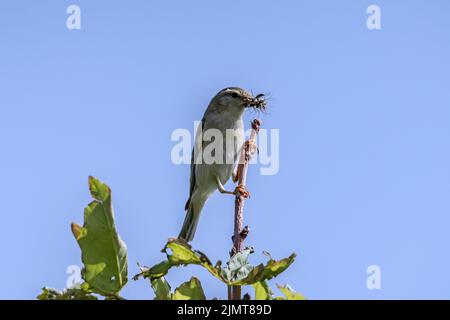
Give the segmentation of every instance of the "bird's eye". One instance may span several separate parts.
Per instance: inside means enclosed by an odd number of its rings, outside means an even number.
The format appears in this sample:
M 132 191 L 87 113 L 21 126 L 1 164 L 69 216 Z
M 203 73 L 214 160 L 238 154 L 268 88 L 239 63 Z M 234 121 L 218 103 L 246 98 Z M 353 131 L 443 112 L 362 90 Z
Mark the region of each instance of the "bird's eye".
M 239 93 L 234 92 L 231 93 L 232 98 L 236 99 L 236 97 L 237 99 L 239 95 L 237 94 Z

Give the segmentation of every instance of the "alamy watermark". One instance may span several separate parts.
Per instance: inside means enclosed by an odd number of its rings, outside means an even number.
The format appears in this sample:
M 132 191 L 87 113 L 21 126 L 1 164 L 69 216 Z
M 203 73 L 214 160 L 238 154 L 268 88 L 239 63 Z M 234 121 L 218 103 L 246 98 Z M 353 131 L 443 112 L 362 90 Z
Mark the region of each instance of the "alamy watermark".
M 69 289 L 80 288 L 80 287 L 82 283 L 81 271 L 81 267 L 77 265 L 69 265 L 66 270 L 66 273 L 69 275 L 66 281 L 66 289 Z
M 380 290 L 381 288 L 381 270 L 380 266 L 376 265 L 369 265 L 367 268 L 366 273 L 370 276 L 368 276 L 366 281 L 366 285 L 369 290 Z
M 171 141 L 176 142 L 171 151 L 171 162 L 177 165 L 184 164 L 191 164 L 192 160 L 197 164 L 232 164 L 239 163 L 240 155 L 245 137 L 250 135 L 251 129 L 247 130 L 242 137 L 242 132 L 236 130 L 228 129 L 224 135 L 220 130 L 211 128 L 203 131 L 199 129 L 200 121 L 194 121 L 194 127 L 195 137 L 188 129 L 182 128 L 175 129 L 171 135 Z M 278 173 L 279 169 L 279 129 L 268 129 L 261 128 L 258 135 L 254 148 L 255 152 L 255 156 L 250 160 L 250 164 L 260 163 L 260 171 L 260 175 L 274 175 Z M 194 150 L 194 155 L 192 158 L 192 150 Z
M 67 7 L 66 12 L 69 15 L 66 20 L 66 25 L 67 29 L 72 30 L 80 30 L 81 28 L 81 10 L 79 6 L 77 5 L 72 4 Z
M 381 30 L 381 10 L 379 6 L 373 4 L 367 7 L 366 13 L 369 14 L 366 21 L 366 25 L 369 30 Z

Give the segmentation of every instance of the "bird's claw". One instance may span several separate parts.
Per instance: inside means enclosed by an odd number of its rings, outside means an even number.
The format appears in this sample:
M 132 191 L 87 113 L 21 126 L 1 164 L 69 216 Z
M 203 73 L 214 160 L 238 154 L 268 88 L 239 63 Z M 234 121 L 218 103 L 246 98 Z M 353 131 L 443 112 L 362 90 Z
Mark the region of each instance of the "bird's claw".
M 246 189 L 244 185 L 240 184 L 235 189 L 234 194 L 237 196 L 241 196 L 245 198 L 249 198 L 250 196 L 250 194 Z

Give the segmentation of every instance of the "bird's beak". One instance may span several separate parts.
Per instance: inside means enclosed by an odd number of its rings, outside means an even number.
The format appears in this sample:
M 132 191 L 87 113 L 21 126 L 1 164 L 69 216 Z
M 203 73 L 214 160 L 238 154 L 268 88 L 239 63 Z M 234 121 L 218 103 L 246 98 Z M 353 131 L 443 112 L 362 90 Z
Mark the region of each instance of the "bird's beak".
M 254 100 L 253 96 L 252 98 L 244 98 L 243 100 L 243 104 L 246 106 L 244 107 L 249 107 L 254 101 Z

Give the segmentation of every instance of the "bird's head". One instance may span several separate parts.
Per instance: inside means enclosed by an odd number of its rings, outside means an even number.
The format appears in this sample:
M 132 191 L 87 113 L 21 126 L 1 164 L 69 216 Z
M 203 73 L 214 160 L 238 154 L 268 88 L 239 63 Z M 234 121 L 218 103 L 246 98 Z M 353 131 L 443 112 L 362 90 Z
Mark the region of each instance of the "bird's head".
M 255 96 L 245 90 L 241 88 L 235 87 L 229 87 L 220 91 L 212 100 L 210 105 L 218 112 L 231 112 L 241 114 L 245 108 L 251 108 L 264 111 L 266 107 L 266 102 L 264 94 L 259 94 Z

